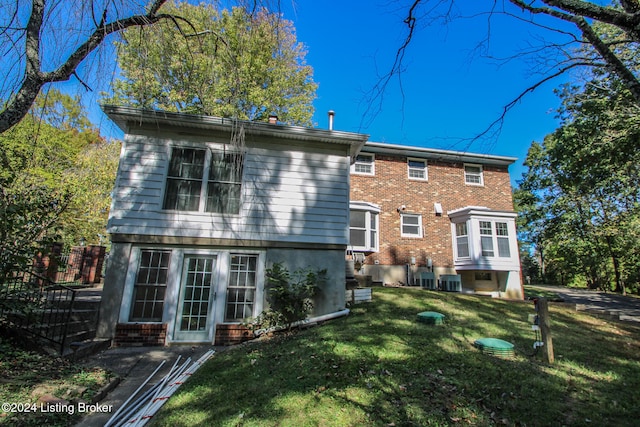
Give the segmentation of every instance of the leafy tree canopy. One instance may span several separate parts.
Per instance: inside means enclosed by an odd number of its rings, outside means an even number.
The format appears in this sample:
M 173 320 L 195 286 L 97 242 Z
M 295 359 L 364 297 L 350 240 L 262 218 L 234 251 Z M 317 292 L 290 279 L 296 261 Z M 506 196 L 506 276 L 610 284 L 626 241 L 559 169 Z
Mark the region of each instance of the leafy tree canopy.
M 187 3 L 172 3 L 163 7 L 163 12 L 185 18 L 177 24 L 166 22 L 151 27 L 130 29 L 123 32 L 121 41 L 117 42 L 118 61 L 122 78 L 115 81 L 113 95 L 103 99 L 105 103 L 236 118 L 257 121 L 266 121 L 271 113 L 277 115 L 280 121 L 290 124 L 310 125 L 313 112 L 312 104 L 317 86 L 312 80 L 312 68 L 305 63 L 305 46 L 297 42 L 293 23 L 263 9 L 250 13 L 244 8 L 238 7 L 220 12 L 211 5 L 191 5 Z
M 626 85 L 613 76 L 602 73 L 583 86 L 565 85 L 559 92 L 562 102 L 559 112 L 561 126 L 541 143 L 532 144 L 525 162 L 528 170 L 523 176 L 515 195 L 517 205 L 522 214 L 520 228 L 526 240 L 534 243 L 544 262 L 543 268 L 549 274 L 555 270 L 554 280 L 564 282 L 580 277 L 590 286 L 607 289 L 612 282 L 618 291 L 624 291 L 626 287 L 637 285 L 640 279 L 638 227 L 640 216 L 640 152 L 640 110 Z
M 2 274 L 8 274 L 11 270 L 28 268 L 33 255 L 51 242 L 63 240 L 67 245 L 77 244 L 82 237 L 89 243 L 99 243 L 98 234 L 104 234 L 111 192 L 118 160 L 119 144 L 105 142 L 92 127 L 78 100 L 52 89 L 37 99 L 29 114 L 19 123 L 0 135 L 0 238 L 0 269 Z

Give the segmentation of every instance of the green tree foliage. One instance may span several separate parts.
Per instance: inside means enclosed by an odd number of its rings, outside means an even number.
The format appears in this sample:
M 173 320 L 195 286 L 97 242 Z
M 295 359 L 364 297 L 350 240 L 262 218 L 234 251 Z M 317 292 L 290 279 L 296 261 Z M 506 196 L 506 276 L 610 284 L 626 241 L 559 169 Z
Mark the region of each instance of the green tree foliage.
M 542 144 L 532 143 L 524 165 L 528 167 L 514 196 L 521 214 L 520 229 L 525 240 L 534 244 L 543 262 L 541 266 L 547 279 L 564 284 L 583 281 L 590 287 L 608 289 L 612 283 L 617 291 L 624 292 L 626 287 L 638 285 L 640 242 L 639 236 L 640 200 L 640 111 L 628 89 L 617 79 L 605 74 L 595 77 L 583 87 L 565 85 L 560 92 L 562 106 L 559 111 L 562 125 L 553 133 L 546 136 Z
M 311 125 L 316 86 L 312 78 L 312 68 L 305 63 L 305 47 L 296 41 L 293 24 L 279 15 L 260 9 L 253 13 L 239 7 L 220 12 L 211 5 L 191 5 L 187 3 L 173 3 L 162 7 L 165 13 L 181 16 L 185 20 L 178 22 L 179 28 L 172 22 L 164 22 L 151 27 L 126 30 L 117 44 L 118 58 L 122 78 L 114 82 L 113 96 L 105 98 L 105 103 L 235 118 L 265 122 L 270 114 L 276 114 L 282 122 L 290 124 Z
M 91 126 L 77 100 L 52 89 L 36 101 L 30 113 L 18 124 L 0 135 L 0 234 L 0 269 L 4 278 L 11 272 L 28 268 L 35 254 L 54 241 L 64 241 L 67 245 L 76 244 L 82 236 L 90 243 L 97 242 L 99 232 L 104 233 L 108 209 L 118 158 L 119 144 L 105 142 Z

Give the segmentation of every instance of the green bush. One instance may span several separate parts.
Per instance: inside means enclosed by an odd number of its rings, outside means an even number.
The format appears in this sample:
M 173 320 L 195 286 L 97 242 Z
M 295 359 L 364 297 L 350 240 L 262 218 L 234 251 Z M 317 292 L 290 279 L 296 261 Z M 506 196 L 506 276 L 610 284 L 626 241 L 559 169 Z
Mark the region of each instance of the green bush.
M 295 322 L 305 319 L 313 308 L 312 298 L 319 292 L 320 287 L 326 280 L 326 270 L 314 271 L 310 269 L 299 269 L 292 273 L 280 263 L 275 263 L 271 268 L 267 269 L 265 292 L 269 308 L 261 313 L 255 323 L 260 327 L 267 328 L 279 326 L 284 326 L 289 330 Z

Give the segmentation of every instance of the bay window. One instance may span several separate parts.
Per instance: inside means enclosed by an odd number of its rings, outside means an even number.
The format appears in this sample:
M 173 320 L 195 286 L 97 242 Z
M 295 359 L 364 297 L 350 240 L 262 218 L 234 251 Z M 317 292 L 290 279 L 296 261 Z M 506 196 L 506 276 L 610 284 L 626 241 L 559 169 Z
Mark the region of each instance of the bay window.
M 363 202 L 351 202 L 350 207 L 349 244 L 352 250 L 367 252 L 373 252 L 378 250 L 378 241 L 379 237 L 378 230 L 379 226 L 378 223 L 379 209 L 377 206 Z

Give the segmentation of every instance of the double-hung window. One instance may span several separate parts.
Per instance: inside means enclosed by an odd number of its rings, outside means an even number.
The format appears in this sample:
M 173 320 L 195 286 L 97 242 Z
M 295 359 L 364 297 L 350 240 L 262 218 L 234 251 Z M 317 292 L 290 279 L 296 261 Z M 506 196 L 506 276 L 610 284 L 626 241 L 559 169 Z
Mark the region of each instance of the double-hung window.
M 242 171 L 242 155 L 236 152 L 224 152 L 212 151 L 207 188 L 207 199 L 205 209 L 206 212 L 224 213 L 238 213 L 240 209 L 241 195 Z
M 511 255 L 508 226 L 506 222 L 479 221 L 481 240 L 481 244 L 482 256 L 487 257 L 495 257 L 495 247 L 497 247 L 497 255 L 501 258 L 510 258 Z
M 508 227 L 506 222 L 497 222 L 495 223 L 498 254 L 499 257 L 510 258 L 511 256 Z
M 468 227 L 466 222 L 461 223 L 457 223 L 455 226 L 456 232 L 456 238 L 457 258 L 467 258 L 470 256 L 469 249 L 469 244 Z
M 401 214 L 401 237 L 407 237 L 422 238 L 422 216 L 415 214 Z
M 480 186 L 484 185 L 483 178 L 483 170 L 481 165 L 464 164 L 464 175 L 465 183 L 469 185 L 476 185 Z
M 163 209 L 185 211 L 200 211 L 216 213 L 227 213 L 236 214 L 240 211 L 243 162 L 243 155 L 238 152 L 227 150 L 218 150 L 174 147 L 172 150 L 167 177 Z
M 480 237 L 481 249 L 481 253 L 483 257 L 493 257 L 494 255 L 493 235 L 492 228 L 492 222 L 488 221 L 479 221 Z
M 183 148 L 173 148 L 167 177 L 164 203 L 163 208 L 168 209 L 186 211 L 195 211 L 199 210 L 200 199 L 202 189 L 206 150 L 201 149 Z
M 408 175 L 409 179 L 420 180 L 427 180 L 428 177 L 427 172 L 427 163 L 425 160 L 413 159 L 408 159 L 407 161 L 408 171 Z
M 375 171 L 374 154 L 360 154 L 357 155 L 354 163 L 351 167 L 351 172 L 356 174 L 371 175 L 375 175 Z
M 235 322 L 244 320 L 254 315 L 254 308 L 256 296 L 256 281 L 258 256 L 249 254 L 231 254 L 231 259 L 229 279 L 227 294 L 225 321 Z

